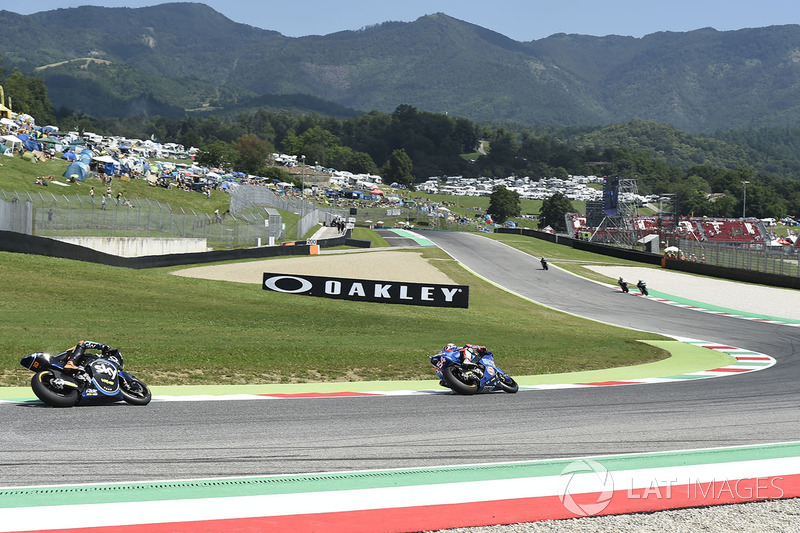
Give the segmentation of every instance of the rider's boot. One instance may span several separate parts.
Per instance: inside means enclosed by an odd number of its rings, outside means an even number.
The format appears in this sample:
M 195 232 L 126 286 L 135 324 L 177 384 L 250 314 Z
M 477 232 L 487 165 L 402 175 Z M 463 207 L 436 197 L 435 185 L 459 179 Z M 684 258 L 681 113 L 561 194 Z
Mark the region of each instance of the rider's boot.
M 74 373 L 81 369 L 81 363 L 83 356 L 84 350 L 82 346 L 78 346 L 74 351 L 71 357 L 67 361 L 64 365 L 64 369 L 70 373 Z

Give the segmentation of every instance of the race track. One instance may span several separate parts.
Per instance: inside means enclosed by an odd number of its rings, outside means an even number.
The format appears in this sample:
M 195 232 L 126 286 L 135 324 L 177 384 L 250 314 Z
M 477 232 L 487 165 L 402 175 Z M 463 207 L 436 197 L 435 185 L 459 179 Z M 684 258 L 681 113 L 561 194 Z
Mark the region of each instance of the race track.
M 474 272 L 528 298 L 574 314 L 638 329 L 728 344 L 775 356 L 779 364 L 763 371 L 725 378 L 653 385 L 522 392 L 516 395 L 424 396 L 164 403 L 154 402 L 144 409 L 125 405 L 58 410 L 34 404 L 3 404 L 4 431 L 0 433 L 0 486 L 11 486 L 277 474 L 452 464 L 464 462 L 492 462 L 725 446 L 797 440 L 800 428 L 797 414 L 800 346 L 800 329 L 708 315 L 620 293 L 555 268 L 542 272 L 539 261 L 496 241 L 469 234 L 431 232 L 425 235 Z M 86 454 L 88 448 L 104 449 L 101 460 Z

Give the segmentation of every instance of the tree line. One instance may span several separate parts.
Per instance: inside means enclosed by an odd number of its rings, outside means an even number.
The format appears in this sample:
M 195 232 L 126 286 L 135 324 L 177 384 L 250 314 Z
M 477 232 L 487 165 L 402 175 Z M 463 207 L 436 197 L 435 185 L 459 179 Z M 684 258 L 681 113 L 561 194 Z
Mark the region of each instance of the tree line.
M 599 149 L 592 146 L 573 147 L 549 134 L 536 134 L 528 129 L 476 124 L 468 119 L 417 110 L 411 105 L 401 104 L 390 114 L 374 111 L 353 117 L 341 118 L 283 109 L 261 109 L 231 117 L 211 114 L 191 114 L 179 119 L 143 116 L 99 119 L 66 109 L 52 110 L 44 84 L 39 79 L 0 69 L 0 79 L 17 112 L 30 113 L 40 123 L 53 123 L 63 131 L 91 131 L 104 135 L 118 135 L 131 138 L 153 138 L 199 148 L 198 163 L 258 175 L 287 177 L 269 165 L 269 155 L 276 152 L 305 157 L 306 163 L 358 173 L 381 174 L 385 180 L 410 187 L 433 176 L 528 177 L 535 179 L 573 175 L 606 175 L 637 180 L 640 194 L 679 194 L 681 215 L 740 217 L 746 201 L 746 215 L 764 217 L 800 216 L 800 181 L 783 178 L 742 165 L 732 168 L 700 164 L 685 168 L 669 164 L 644 150 L 632 150 L 623 145 Z M 477 154 L 479 144 L 490 147 L 486 154 Z M 743 182 L 748 182 L 746 200 Z

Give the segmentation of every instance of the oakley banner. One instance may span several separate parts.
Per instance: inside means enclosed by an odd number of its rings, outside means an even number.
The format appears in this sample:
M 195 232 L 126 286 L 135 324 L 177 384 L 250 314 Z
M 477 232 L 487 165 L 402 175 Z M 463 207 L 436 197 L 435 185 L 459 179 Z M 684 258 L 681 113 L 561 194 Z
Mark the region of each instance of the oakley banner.
M 413 283 L 403 282 L 370 280 L 273 273 L 264 273 L 262 286 L 264 290 L 329 298 L 363 301 L 441 307 L 468 308 L 469 286 Z

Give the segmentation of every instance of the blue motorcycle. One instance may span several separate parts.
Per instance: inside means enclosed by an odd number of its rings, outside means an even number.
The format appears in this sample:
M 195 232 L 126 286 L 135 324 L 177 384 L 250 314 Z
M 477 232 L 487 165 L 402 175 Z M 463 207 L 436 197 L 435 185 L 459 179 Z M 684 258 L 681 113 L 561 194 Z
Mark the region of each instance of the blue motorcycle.
M 135 405 L 147 405 L 152 397 L 149 388 L 142 382 L 124 370 L 122 355 L 118 352 L 104 358 L 98 354 L 84 353 L 85 362 L 78 371 L 68 372 L 64 368 L 67 356 L 63 354 L 53 356 L 39 351 L 22 358 L 20 364 L 35 373 L 30 382 L 34 393 L 43 402 L 54 407 L 71 407 L 81 403 L 92 403 L 92 401 L 123 401 Z
M 520 388 L 513 378 L 504 372 L 495 364 L 492 353 L 488 351 L 474 363 L 464 363 L 458 348 L 450 350 L 442 350 L 437 354 L 429 357 L 436 370 L 436 375 L 441 379 L 440 384 L 459 394 L 469 395 L 481 392 L 502 391 L 509 393 L 516 393 Z

